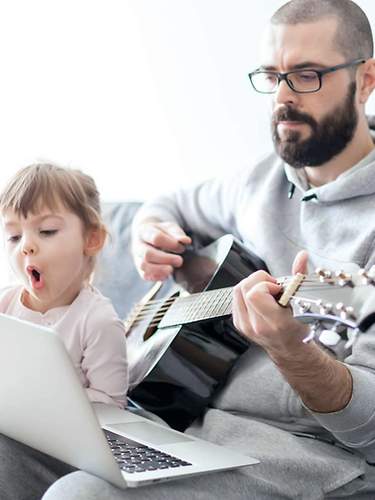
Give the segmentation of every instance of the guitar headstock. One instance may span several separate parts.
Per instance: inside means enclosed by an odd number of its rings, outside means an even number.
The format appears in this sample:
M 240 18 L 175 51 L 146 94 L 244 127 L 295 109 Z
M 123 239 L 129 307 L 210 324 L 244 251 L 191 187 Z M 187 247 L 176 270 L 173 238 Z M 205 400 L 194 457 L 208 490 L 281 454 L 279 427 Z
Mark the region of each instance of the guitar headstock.
M 365 331 L 375 322 L 375 266 L 368 270 L 356 268 L 351 272 L 340 270 L 336 272 L 320 268 L 311 275 L 296 275 L 279 281 L 284 287 L 284 292 L 278 302 L 282 305 L 291 304 L 296 318 L 306 323 L 311 323 L 311 334 L 306 338 L 307 342 L 318 336 L 320 342 L 328 346 L 332 346 L 344 339 L 346 348 L 350 348 L 358 334 Z

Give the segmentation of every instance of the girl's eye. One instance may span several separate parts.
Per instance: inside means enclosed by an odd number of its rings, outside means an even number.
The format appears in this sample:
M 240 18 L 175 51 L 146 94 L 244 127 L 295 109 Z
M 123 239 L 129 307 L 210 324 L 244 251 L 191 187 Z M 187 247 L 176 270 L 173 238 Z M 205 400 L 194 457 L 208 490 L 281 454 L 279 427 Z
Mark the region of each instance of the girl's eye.
M 51 236 L 57 233 L 57 230 L 40 230 L 40 234 L 46 236 Z
M 21 237 L 20 235 L 12 235 L 14 236 L 9 236 L 7 240 L 7 241 L 11 243 L 15 243 L 19 241 Z

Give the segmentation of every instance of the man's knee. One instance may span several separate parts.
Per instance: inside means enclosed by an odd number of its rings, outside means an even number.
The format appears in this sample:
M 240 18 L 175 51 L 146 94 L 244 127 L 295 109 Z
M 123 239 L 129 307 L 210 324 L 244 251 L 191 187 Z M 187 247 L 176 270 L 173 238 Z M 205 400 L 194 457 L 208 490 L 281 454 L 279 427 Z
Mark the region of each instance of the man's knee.
M 125 500 L 125 492 L 114 487 L 101 479 L 82 471 L 78 471 L 67 475 L 60 479 L 51 486 L 48 489 L 42 499 L 43 500 L 87 500 L 88 498 L 91 500 Z

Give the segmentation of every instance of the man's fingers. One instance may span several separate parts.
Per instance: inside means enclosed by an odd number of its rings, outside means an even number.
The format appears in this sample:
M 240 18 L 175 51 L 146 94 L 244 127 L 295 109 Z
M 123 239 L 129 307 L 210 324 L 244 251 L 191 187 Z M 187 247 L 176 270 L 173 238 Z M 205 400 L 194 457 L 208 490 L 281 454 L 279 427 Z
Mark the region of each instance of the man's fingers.
M 299 273 L 304 274 L 308 274 L 308 253 L 306 250 L 302 250 L 297 253 L 297 254 L 293 262 L 292 269 L 292 274 L 296 274 Z
M 164 222 L 148 221 L 140 225 L 134 239 L 132 249 L 138 271 L 144 279 L 156 281 L 167 279 L 173 272 L 174 268 L 180 268 L 183 264 L 183 257 L 179 254 L 183 253 L 187 245 L 191 243 L 191 238 L 185 234 L 183 230 L 175 222 Z
M 276 283 L 268 282 L 261 282 L 256 285 L 246 293 L 245 299 L 246 303 L 251 304 L 251 307 L 254 311 L 263 316 L 266 310 L 266 316 L 268 312 L 274 311 L 275 305 L 275 298 L 281 292 L 282 286 Z
M 181 267 L 183 263 L 183 258 L 179 255 L 168 253 L 162 250 L 157 249 L 150 245 L 145 244 L 138 247 L 137 257 L 141 259 L 142 263 L 140 267 L 143 271 L 145 266 L 149 264 L 164 265 L 169 265 L 175 267 Z
M 241 290 L 242 295 L 245 297 L 248 291 L 252 289 L 256 285 L 261 282 L 265 282 L 276 283 L 276 279 L 265 271 L 261 270 L 253 273 L 243 280 L 237 285 Z
M 188 245 L 192 243 L 192 242 L 191 238 L 187 235 L 186 234 L 181 227 L 174 223 L 169 222 L 165 222 L 163 223 L 159 223 L 159 225 L 160 229 L 169 235 L 173 237 L 180 243 L 184 245 Z
M 146 267 L 141 264 L 140 269 L 140 273 L 142 278 L 148 281 L 163 281 L 170 277 L 173 272 L 174 267 L 167 265 L 162 265 L 148 264 Z M 142 265 L 144 268 L 142 270 Z
M 280 327 L 281 315 L 284 317 L 283 321 L 285 321 L 286 310 L 289 315 L 292 319 L 292 313 L 289 309 L 285 309 L 276 303 L 275 297 L 281 292 L 282 286 L 278 284 L 269 282 L 263 282 L 258 284 L 248 292 L 245 299 L 251 320 L 251 324 L 253 333 L 253 340 L 255 340 L 261 336 L 264 340 L 275 332 L 278 332 Z M 275 338 L 272 342 L 279 342 Z
M 151 224 L 145 224 L 140 231 L 140 239 L 156 248 L 171 252 L 181 253 L 185 250 L 185 246 L 191 243 L 191 238 L 186 235 L 183 230 L 173 223 L 155 223 Z
M 249 316 L 246 304 L 244 298 L 243 291 L 240 283 L 233 288 L 233 294 L 232 317 L 233 323 L 236 329 L 243 334 L 249 336 L 251 327 L 250 325 Z

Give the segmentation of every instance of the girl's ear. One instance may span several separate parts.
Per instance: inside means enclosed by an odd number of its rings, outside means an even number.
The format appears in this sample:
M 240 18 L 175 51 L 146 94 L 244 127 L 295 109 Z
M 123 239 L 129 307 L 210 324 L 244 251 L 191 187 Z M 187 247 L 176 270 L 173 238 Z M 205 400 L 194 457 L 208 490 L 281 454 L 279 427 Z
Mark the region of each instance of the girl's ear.
M 84 254 L 88 256 L 94 256 L 103 248 L 106 238 L 107 233 L 104 228 L 94 228 L 96 229 L 91 229 L 87 231 L 86 237 L 85 241 Z

